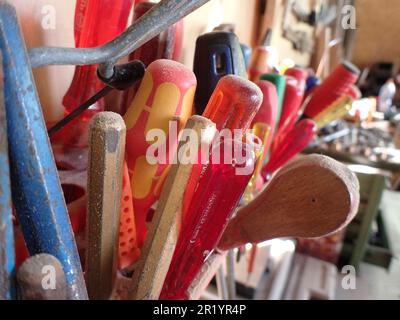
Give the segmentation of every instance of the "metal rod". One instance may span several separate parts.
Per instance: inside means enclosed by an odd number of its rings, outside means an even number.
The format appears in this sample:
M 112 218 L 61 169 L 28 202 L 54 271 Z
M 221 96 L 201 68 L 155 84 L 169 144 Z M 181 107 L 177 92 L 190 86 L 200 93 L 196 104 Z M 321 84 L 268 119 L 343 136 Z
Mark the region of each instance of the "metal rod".
M 124 32 L 119 36 L 104 45 L 92 48 L 71 48 L 49 47 L 34 48 L 29 51 L 29 55 L 32 68 L 36 68 L 47 65 L 64 65 L 68 64 L 75 65 L 102 64 L 98 70 L 104 77 L 108 78 L 112 76 L 114 64 L 121 58 L 126 56 L 139 47 L 185 16 L 210 0 L 163 0 L 152 9 L 133 24 Z
M 222 300 L 228 300 L 228 293 L 226 279 L 224 270 L 222 264 L 218 269 L 216 275 L 216 281 L 217 285 L 218 295 Z
M 14 249 L 13 226 L 12 219 L 11 196 L 10 176 L 6 124 L 3 89 L 3 81 L 2 56 L 0 52 L 0 300 L 12 299 L 15 293 L 14 282 L 15 256 Z
M 236 298 L 236 289 L 235 268 L 235 256 L 233 248 L 232 250 L 229 250 L 226 259 L 227 274 L 226 274 L 228 293 L 228 299 L 231 300 L 235 300 Z
M 86 226 L 87 230 L 86 271 L 87 286 L 90 299 L 108 299 L 111 294 L 116 274 L 118 234 L 120 219 L 123 167 L 125 152 L 126 128 L 125 123 L 120 115 L 112 112 L 100 112 L 93 117 L 90 124 L 89 139 L 88 198 L 87 222 Z
M 75 109 L 70 113 L 54 125 L 48 130 L 48 135 L 51 136 L 61 129 L 87 109 L 97 101 L 101 98 L 107 95 L 114 88 L 107 86 L 105 86 L 81 105 Z
M 27 246 L 31 255 L 39 253 L 48 253 L 56 257 L 62 264 L 69 289 L 68 293 L 70 298 L 77 299 L 86 299 L 87 295 L 78 253 L 55 164 L 38 97 L 24 42 L 22 38 L 14 7 L 4 1 L 0 1 L 0 46 L 3 59 L 5 105 L 6 112 L 8 143 L 9 150 L 12 194 L 12 198 Z

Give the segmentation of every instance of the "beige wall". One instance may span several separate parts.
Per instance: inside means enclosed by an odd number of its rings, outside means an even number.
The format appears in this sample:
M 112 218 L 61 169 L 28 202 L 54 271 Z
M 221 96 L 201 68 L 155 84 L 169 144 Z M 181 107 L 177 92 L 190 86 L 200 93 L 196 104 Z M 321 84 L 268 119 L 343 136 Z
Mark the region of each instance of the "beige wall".
M 357 65 L 362 66 L 368 65 L 380 61 L 392 61 L 400 65 L 400 0 L 356 0 L 357 27 L 356 32 L 356 37 L 353 54 L 353 60 Z
M 30 48 L 40 46 L 65 46 L 69 47 L 74 46 L 73 31 L 73 26 L 75 2 L 74 0 L 63 1 L 59 0 L 9 0 L 16 8 L 19 21 L 21 25 L 27 47 Z M 47 121 L 54 121 L 63 116 L 63 108 L 61 102 L 62 98 L 70 84 L 73 74 L 74 67 L 70 66 L 50 66 L 34 70 L 34 74 L 44 115 Z M 42 21 L 46 14 L 42 12 L 46 5 L 50 5 L 54 6 L 56 15 L 55 22 L 55 29 L 44 29 L 42 26 Z

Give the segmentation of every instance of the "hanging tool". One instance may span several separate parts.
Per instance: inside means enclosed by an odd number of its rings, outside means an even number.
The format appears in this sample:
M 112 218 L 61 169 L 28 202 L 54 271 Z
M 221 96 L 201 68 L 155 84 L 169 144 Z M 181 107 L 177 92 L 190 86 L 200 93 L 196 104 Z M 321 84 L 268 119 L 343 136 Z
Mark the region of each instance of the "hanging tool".
M 87 288 L 90 299 L 109 299 L 115 279 L 118 242 L 118 232 L 120 220 L 120 214 L 123 168 L 126 129 L 124 121 L 120 115 L 110 112 L 102 112 L 95 115 L 90 122 L 89 137 L 88 199 L 87 221 L 86 226 L 87 230 L 86 269 Z
M 252 82 L 259 80 L 259 77 L 263 74 L 269 73 L 274 71 L 278 64 L 278 53 L 276 49 L 270 45 L 271 40 L 272 36 L 272 29 L 268 29 L 260 45 L 256 47 L 251 58 L 250 63 L 248 70 L 249 78 Z
M 190 216 L 185 218 L 185 222 L 181 232 L 161 294 L 160 299 L 188 299 L 186 294 L 189 286 L 209 255 L 215 248 L 230 217 L 237 205 L 253 173 L 255 162 L 255 155 L 251 145 L 244 144 L 239 140 L 224 139 L 221 143 L 217 144 L 211 152 L 209 164 L 199 181 L 198 187 L 189 208 Z M 252 169 L 242 173 L 238 173 L 239 168 L 246 169 Z M 232 161 L 228 161 L 226 149 L 230 154 Z
M 143 79 L 136 95 L 124 117 L 127 128 L 127 139 L 126 148 L 128 168 L 130 172 L 137 237 L 139 248 L 143 245 L 147 231 L 148 211 L 159 196 L 159 192 L 166 176 L 168 164 L 173 160 L 177 142 L 177 131 L 184 126 L 192 111 L 193 100 L 196 87 L 196 78 L 192 71 L 180 63 L 170 60 L 160 59 L 150 64 L 146 71 Z M 147 155 L 150 146 L 154 149 L 158 146 L 158 152 L 161 158 L 165 154 L 165 158 L 150 164 Z M 152 134 L 153 129 L 165 135 L 165 141 L 149 141 L 145 140 L 148 133 Z
M 38 254 L 27 258 L 18 270 L 17 275 L 19 294 L 19 298 L 23 300 L 67 300 L 67 285 L 65 279 L 65 275 L 61 264 L 58 259 L 51 255 L 47 254 Z
M 150 227 L 149 233 L 144 245 L 140 259 L 135 265 L 130 296 L 133 299 L 158 299 L 172 258 L 180 229 L 182 219 L 183 201 L 186 186 L 194 165 L 200 156 L 200 160 L 204 155 L 199 154 L 204 151 L 206 156 L 208 156 L 209 149 L 215 133 L 215 124 L 211 121 L 205 118 L 198 116 L 192 116 L 187 122 L 185 129 L 191 130 L 195 136 L 187 136 L 187 141 L 181 139 L 176 156 L 176 161 L 171 167 L 161 194 L 159 202 Z M 190 152 L 188 161 L 181 164 L 178 154 L 182 155 L 189 150 Z
M 78 254 L 56 168 L 52 154 L 28 58 L 17 20 L 15 9 L 9 3 L 2 1 L 0 5 L 0 44 L 3 57 L 4 83 L 4 88 L 8 138 L 9 146 L 11 179 L 13 203 L 15 207 L 18 220 L 21 226 L 28 249 L 31 255 L 39 253 L 48 253 L 54 255 L 62 264 L 68 286 L 68 297 L 74 299 L 86 299 L 87 295 Z
M 304 149 L 315 136 L 317 131 L 316 124 L 311 120 L 307 119 L 303 119 L 297 123 L 288 133 L 285 138 L 276 148 L 273 152 L 267 164 L 263 167 L 262 171 L 262 175 L 268 179 L 269 175 L 270 175 L 287 163 L 287 162 Z
M 304 108 L 304 112 L 301 118 L 313 118 L 334 102 L 336 100 L 347 93 L 349 89 L 357 80 L 360 72 L 356 66 L 346 61 L 337 66 L 327 78 L 323 82 L 323 83 L 314 89 L 309 99 Z
M 218 31 L 205 34 L 197 38 L 193 68 L 195 74 L 198 82 L 195 98 L 195 104 L 196 114 L 202 115 L 212 94 L 219 80 L 223 77 L 229 74 L 237 75 L 242 77 L 246 77 L 246 72 L 243 55 L 238 38 L 234 33 Z
M 15 262 L 13 226 L 12 218 L 11 195 L 9 159 L 8 151 L 7 134 L 3 87 L 3 78 L 2 55 L 0 52 L 0 300 L 4 300 L 13 299 L 15 295 L 14 279 L 15 275 Z

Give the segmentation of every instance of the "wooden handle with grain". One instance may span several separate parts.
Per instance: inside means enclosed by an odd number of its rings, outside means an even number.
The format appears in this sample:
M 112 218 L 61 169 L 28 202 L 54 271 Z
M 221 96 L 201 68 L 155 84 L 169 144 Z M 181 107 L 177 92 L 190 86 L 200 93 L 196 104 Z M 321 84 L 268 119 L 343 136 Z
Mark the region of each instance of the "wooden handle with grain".
M 108 299 L 112 291 L 116 272 L 116 263 L 121 200 L 123 168 L 125 151 L 125 141 L 126 129 L 124 121 L 120 115 L 112 112 L 102 112 L 97 114 L 91 119 L 89 137 L 88 199 L 87 222 L 86 226 L 87 230 L 86 271 L 87 288 L 90 299 Z
M 187 183 L 191 174 L 194 161 L 190 161 L 186 164 L 180 163 L 179 158 L 172 166 L 169 172 L 164 185 L 156 211 L 152 220 L 150 228 L 142 250 L 141 257 L 134 267 L 134 272 L 129 295 L 131 299 L 158 299 L 166 276 L 169 268 L 177 241 L 181 223 L 183 200 Z M 187 120 L 185 129 L 189 129 L 198 136 L 193 139 L 189 136 L 189 142 L 185 141 L 181 141 L 178 147 L 177 155 L 186 153 L 183 148 L 189 148 L 186 150 L 196 150 L 196 154 L 191 154 L 191 157 L 197 157 L 197 150 L 199 150 L 202 144 L 208 145 L 208 150 L 214 136 L 215 130 L 215 124 L 210 120 L 200 116 L 193 116 Z M 208 134 L 201 135 L 201 132 L 207 130 Z
M 353 218 L 358 210 L 359 200 L 359 185 L 356 176 L 344 165 L 328 157 L 320 155 L 310 155 L 293 161 L 278 172 L 262 192 L 251 202 L 238 210 L 237 214 L 229 223 L 218 245 L 218 249 L 226 250 L 240 246 L 247 243 L 256 243 L 275 238 L 284 237 L 300 237 L 311 238 L 324 236 L 335 232 L 346 226 Z

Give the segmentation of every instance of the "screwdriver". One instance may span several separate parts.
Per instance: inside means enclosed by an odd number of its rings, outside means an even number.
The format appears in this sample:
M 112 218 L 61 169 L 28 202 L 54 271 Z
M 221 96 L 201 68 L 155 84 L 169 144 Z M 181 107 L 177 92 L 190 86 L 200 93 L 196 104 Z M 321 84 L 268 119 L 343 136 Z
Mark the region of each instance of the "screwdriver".
M 350 97 L 346 95 L 339 98 L 327 108 L 316 116 L 313 119 L 316 124 L 318 128 L 322 128 L 327 125 L 331 122 L 341 118 L 349 112 L 352 106 L 353 101 L 354 100 Z
M 263 101 L 261 105 L 259 110 L 255 116 L 252 123 L 253 128 L 260 124 L 264 124 L 270 128 L 269 133 L 267 140 L 264 145 L 264 151 L 262 157 L 262 164 L 267 156 L 276 130 L 277 120 L 276 122 L 278 100 L 276 88 L 270 81 L 260 80 L 255 82 L 261 90 L 263 97 Z
M 249 181 L 253 173 L 255 162 L 255 155 L 250 145 L 241 143 L 240 141 L 226 140 L 220 144 L 216 144 L 211 153 L 210 162 L 204 174 L 200 179 L 198 188 L 189 209 L 193 218 L 185 222 L 179 238 L 160 298 L 165 299 L 188 299 L 186 292 L 189 286 L 207 258 L 213 251 L 229 219 Z M 219 153 L 220 159 L 224 159 L 226 148 L 233 153 L 232 162 L 218 161 L 214 162 L 214 153 Z M 237 168 L 244 168 L 253 167 L 245 174 L 237 174 Z M 246 157 L 244 162 L 237 162 L 236 152 Z
M 311 120 L 307 119 L 303 119 L 297 123 L 288 133 L 284 140 L 279 144 L 272 154 L 267 164 L 263 167 L 262 172 L 263 176 L 268 178 L 269 175 L 273 173 L 287 163 L 291 159 L 305 148 L 308 144 L 314 137 L 316 134 L 316 124 Z
M 223 77 L 229 74 L 237 75 L 242 77 L 246 77 L 246 72 L 243 54 L 241 48 L 238 38 L 234 33 L 220 31 L 205 34 L 197 38 L 196 45 L 193 68 L 195 74 L 198 82 L 195 98 L 195 108 L 197 114 L 202 115 L 213 92 L 219 80 Z
M 218 83 L 204 111 L 203 116 L 209 119 L 216 124 L 216 128 L 221 132 L 224 129 L 231 129 L 229 130 L 239 129 L 243 132 L 248 129 L 255 115 L 259 110 L 262 99 L 262 92 L 255 84 L 241 77 L 234 75 L 225 75 Z M 187 184 L 183 206 L 183 220 L 185 224 L 186 214 L 203 168 L 199 166 L 194 166 L 192 173 Z
M 180 63 L 171 60 L 159 59 L 149 65 L 139 88 L 133 100 L 124 117 L 127 129 L 127 136 L 126 146 L 127 162 L 130 175 L 138 245 L 140 249 L 144 242 L 147 231 L 147 221 L 149 209 L 157 199 L 166 175 L 169 159 L 173 159 L 176 146 L 178 129 L 183 127 L 192 112 L 193 99 L 196 86 L 196 79 L 192 71 Z M 163 142 L 157 141 L 158 152 L 165 147 L 165 159 L 154 164 L 150 164 L 146 156 L 149 147 L 153 145 L 156 141 L 150 142 L 146 141 L 146 136 L 153 128 L 164 134 L 167 140 Z
M 278 54 L 276 49 L 270 45 L 272 34 L 272 30 L 268 29 L 260 45 L 256 47 L 254 51 L 250 61 L 250 65 L 248 70 L 249 78 L 252 82 L 259 80 L 260 75 L 272 72 L 277 65 L 278 61 Z
M 200 238 L 206 235 L 210 245 L 217 241 L 224 227 L 224 222 L 234 208 L 228 207 L 236 204 L 244 190 L 254 170 L 254 162 L 252 172 L 241 175 L 235 175 L 237 168 L 229 161 L 221 166 L 217 163 L 205 166 L 202 164 L 194 165 L 186 190 L 184 201 L 184 213 L 182 229 L 168 273 L 161 296 L 170 298 L 180 293 L 174 291 L 178 287 L 173 275 L 181 274 L 180 268 L 185 268 L 186 262 L 174 255 L 187 254 L 186 248 L 190 248 L 192 245 L 187 237 L 198 228 L 203 228 L 204 224 L 213 223 L 213 233 L 199 233 Z M 203 115 L 215 123 L 217 130 L 228 129 L 239 129 L 243 133 L 250 125 L 262 102 L 262 94 L 260 89 L 253 83 L 243 78 L 233 75 L 227 75 L 220 80 L 211 97 Z M 198 256 L 193 255 L 197 262 L 190 265 L 187 278 L 183 280 L 186 286 L 190 284 L 197 271 L 193 271 L 201 267 L 204 257 L 201 251 L 198 251 Z M 219 200 L 212 203 L 212 207 L 206 207 L 213 194 Z M 202 214 L 206 213 L 209 208 L 210 212 L 201 220 Z M 251 162 L 256 161 L 253 154 Z M 204 170 L 205 173 L 200 177 L 200 173 Z M 225 185 L 229 180 L 229 188 Z M 208 219 L 213 216 L 213 222 Z M 236 182 L 240 184 L 234 188 Z M 216 147 L 216 152 L 221 150 Z M 220 219 L 219 223 L 214 219 Z M 229 142 L 228 147 L 233 143 Z M 232 186 L 233 190 L 228 191 Z
M 281 116 L 282 110 L 285 93 L 286 83 L 286 77 L 282 75 L 271 73 L 267 73 L 269 74 L 262 74 L 260 77 L 261 80 L 269 81 L 275 85 L 277 91 L 278 101 L 277 108 L 276 123 L 278 126 Z
M 360 72 L 359 69 L 349 62 L 345 61 L 337 66 L 327 78 L 317 87 L 313 91 L 308 102 L 306 103 L 302 117 L 303 118 L 313 118 L 334 102 L 336 100 L 347 93 L 351 86 L 355 84 L 358 78 Z
M 134 0 L 117 0 L 112 2 L 105 0 L 94 1 L 78 0 L 76 4 L 74 27 L 74 31 L 75 43 L 77 48 L 87 48 L 99 46 L 113 39 L 125 30 L 130 10 Z M 62 102 L 65 108 L 65 116 L 72 112 L 78 106 L 102 89 L 103 85 L 97 78 L 97 65 L 76 66 L 72 82 L 64 97 Z M 87 131 L 89 119 L 96 113 L 103 110 L 104 104 L 102 100 L 98 100 L 91 108 L 85 111 L 82 117 L 78 120 L 74 121 L 72 126 L 63 134 L 62 139 L 65 144 L 73 146 L 83 147 L 87 146 Z
M 285 137 L 287 133 L 291 130 L 293 126 L 296 122 L 299 116 L 299 111 L 302 103 L 304 92 L 299 85 L 298 81 L 294 78 L 290 76 L 286 76 L 286 85 L 282 109 L 281 119 L 280 119 L 276 135 L 273 142 L 272 151 L 276 148 Z

